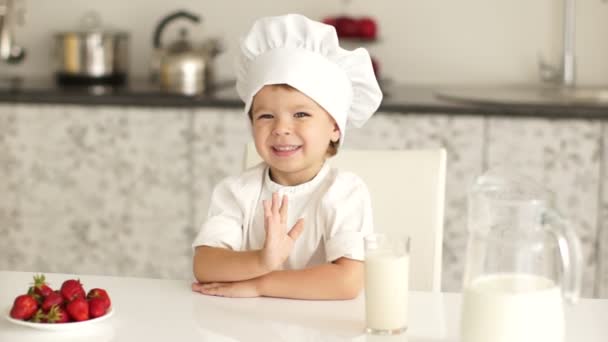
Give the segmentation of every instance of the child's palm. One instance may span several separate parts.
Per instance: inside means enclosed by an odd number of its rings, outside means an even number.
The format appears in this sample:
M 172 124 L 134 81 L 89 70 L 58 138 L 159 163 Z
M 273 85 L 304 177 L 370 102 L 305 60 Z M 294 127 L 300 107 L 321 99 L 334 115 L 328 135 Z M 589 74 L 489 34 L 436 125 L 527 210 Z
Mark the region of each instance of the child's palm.
M 279 201 L 278 194 L 273 192 L 272 203 L 263 200 L 265 221 L 266 237 L 262 254 L 263 264 L 271 270 L 275 270 L 286 260 L 294 246 L 295 241 L 299 236 L 303 229 L 303 219 L 299 219 L 288 233 L 286 223 L 287 219 L 288 201 L 287 196 L 283 196 L 282 201 Z

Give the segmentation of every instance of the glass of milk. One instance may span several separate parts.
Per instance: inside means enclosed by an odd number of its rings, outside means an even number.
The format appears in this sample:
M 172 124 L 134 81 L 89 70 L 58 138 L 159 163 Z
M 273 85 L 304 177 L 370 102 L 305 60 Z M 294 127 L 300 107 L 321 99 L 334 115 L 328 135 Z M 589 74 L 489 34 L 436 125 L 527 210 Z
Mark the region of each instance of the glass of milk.
M 408 286 L 409 278 L 409 248 L 410 240 L 408 236 L 403 235 L 374 233 L 365 237 L 365 291 L 366 331 L 372 334 L 390 335 L 404 333 L 407 329 Z

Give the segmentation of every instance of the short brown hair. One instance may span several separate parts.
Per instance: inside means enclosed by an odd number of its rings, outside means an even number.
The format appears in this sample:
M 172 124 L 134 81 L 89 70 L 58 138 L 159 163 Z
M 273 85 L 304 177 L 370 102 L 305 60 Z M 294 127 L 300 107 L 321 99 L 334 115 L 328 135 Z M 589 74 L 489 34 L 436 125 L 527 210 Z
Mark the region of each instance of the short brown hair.
M 335 156 L 337 153 L 339 148 L 340 140 L 335 141 L 337 142 L 331 141 L 330 141 L 327 152 L 328 156 L 331 157 Z

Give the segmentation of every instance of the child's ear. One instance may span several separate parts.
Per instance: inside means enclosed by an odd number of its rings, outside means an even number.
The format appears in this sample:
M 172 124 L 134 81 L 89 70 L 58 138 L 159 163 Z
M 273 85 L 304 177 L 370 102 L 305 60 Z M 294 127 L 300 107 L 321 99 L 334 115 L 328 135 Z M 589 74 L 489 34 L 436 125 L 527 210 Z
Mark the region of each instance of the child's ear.
M 334 124 L 334 128 L 331 135 L 331 141 L 335 143 L 335 142 L 339 141 L 340 137 L 340 130 L 337 124 L 335 122 Z

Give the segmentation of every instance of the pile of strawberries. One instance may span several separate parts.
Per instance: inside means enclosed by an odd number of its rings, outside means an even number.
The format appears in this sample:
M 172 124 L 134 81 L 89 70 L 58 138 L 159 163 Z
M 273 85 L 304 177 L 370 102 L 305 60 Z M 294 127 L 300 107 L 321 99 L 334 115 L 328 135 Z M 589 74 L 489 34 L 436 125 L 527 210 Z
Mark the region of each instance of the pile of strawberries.
M 16 297 L 10 312 L 10 316 L 15 319 L 39 323 L 64 323 L 78 321 L 83 321 L 99 317 L 106 314 L 111 305 L 111 301 L 106 291 L 100 288 L 94 288 L 85 294 L 85 290 L 79 280 L 75 279 L 71 279 L 64 281 L 59 290 L 52 290 L 46 282 L 44 275 L 34 275 L 34 284 L 28 289 L 27 294 L 20 295 Z

